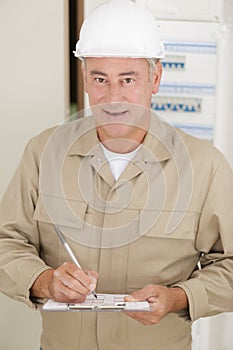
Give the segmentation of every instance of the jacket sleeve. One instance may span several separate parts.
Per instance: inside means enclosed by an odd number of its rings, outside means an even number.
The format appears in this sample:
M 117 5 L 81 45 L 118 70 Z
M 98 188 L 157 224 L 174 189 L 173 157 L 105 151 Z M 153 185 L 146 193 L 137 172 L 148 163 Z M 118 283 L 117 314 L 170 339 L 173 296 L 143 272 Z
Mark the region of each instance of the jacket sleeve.
M 233 206 L 233 172 L 223 157 L 220 163 L 216 169 L 209 187 L 201 213 L 196 239 L 196 248 L 200 253 L 200 260 L 199 269 L 195 271 L 187 281 L 176 284 L 184 289 L 188 297 L 189 303 L 189 313 L 192 321 L 202 317 L 214 315 L 223 312 L 228 312 L 233 311 L 233 214 L 232 210 Z
M 39 257 L 40 247 L 39 235 L 36 221 L 33 220 L 34 209 L 37 201 L 38 191 L 38 180 L 39 158 L 36 151 L 34 140 L 30 141 L 25 150 L 19 166 L 2 200 L 0 207 L 0 291 L 16 300 L 25 302 L 31 307 L 35 307 L 30 299 L 30 288 L 37 277 L 44 271 L 49 268 Z

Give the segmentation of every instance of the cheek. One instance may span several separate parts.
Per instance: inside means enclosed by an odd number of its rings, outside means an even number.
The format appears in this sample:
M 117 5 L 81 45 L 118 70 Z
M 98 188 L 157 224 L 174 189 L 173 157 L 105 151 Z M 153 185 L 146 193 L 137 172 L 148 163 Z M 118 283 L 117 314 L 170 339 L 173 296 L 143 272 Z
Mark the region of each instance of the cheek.
M 130 102 L 137 104 L 142 98 L 143 92 L 143 90 L 139 88 L 132 88 L 134 89 L 127 88 L 129 89 L 125 89 L 124 94 L 125 98 Z
M 150 105 L 152 93 L 152 89 L 148 87 L 144 88 L 137 88 L 132 91 L 128 93 L 127 97 L 128 101 L 132 102 L 133 103 L 148 106 Z
M 87 86 L 86 92 L 88 93 L 89 99 L 90 104 L 95 104 L 99 101 L 103 100 L 104 96 L 105 96 L 105 92 L 104 89 L 93 87 L 91 87 L 91 88 Z

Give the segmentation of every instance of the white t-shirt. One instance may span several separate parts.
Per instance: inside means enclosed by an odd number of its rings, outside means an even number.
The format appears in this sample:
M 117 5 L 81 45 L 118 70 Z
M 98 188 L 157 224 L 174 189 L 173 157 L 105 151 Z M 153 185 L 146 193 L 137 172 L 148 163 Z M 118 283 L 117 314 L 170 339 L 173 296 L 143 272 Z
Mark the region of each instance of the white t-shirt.
M 101 143 L 101 144 L 105 157 L 109 163 L 114 179 L 117 180 L 128 164 L 133 158 L 135 156 L 141 145 L 131 152 L 127 153 L 117 153 L 110 151 Z

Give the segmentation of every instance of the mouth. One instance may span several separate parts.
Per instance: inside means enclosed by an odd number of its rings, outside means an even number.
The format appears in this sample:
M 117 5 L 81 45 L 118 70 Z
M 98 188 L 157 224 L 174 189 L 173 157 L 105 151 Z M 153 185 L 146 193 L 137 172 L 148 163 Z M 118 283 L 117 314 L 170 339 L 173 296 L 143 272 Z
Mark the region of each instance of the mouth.
M 115 112 L 107 110 L 104 109 L 103 112 L 104 110 L 104 114 L 105 112 L 108 116 L 116 118 L 118 117 L 122 117 L 124 115 L 128 113 L 128 110 L 120 111 L 113 111 Z

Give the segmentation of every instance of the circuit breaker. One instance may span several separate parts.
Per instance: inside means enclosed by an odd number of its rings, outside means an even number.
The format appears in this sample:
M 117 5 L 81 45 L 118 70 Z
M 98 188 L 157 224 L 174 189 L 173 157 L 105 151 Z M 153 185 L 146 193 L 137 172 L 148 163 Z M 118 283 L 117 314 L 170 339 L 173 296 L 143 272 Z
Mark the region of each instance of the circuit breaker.
M 191 134 L 198 137 L 213 141 L 215 120 L 216 102 L 217 64 L 217 39 L 218 25 L 215 23 L 209 23 L 181 21 L 170 21 L 164 20 L 159 22 L 162 39 L 164 43 L 166 57 L 162 60 L 163 70 L 163 74 L 159 93 L 152 98 L 152 108 L 162 115 L 169 122 Z
M 160 27 L 161 38 L 164 42 L 166 57 L 162 62 L 164 71 L 160 91 L 152 100 L 152 108 L 165 117 L 167 121 L 183 129 L 187 132 L 195 136 L 206 139 L 214 143 L 225 155 L 233 167 L 233 120 L 232 116 L 233 104 L 232 92 L 233 88 L 233 72 L 232 68 L 233 42 L 233 0 L 197 0 L 192 2 L 185 0 L 134 0 L 149 10 L 157 20 Z

